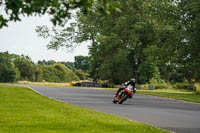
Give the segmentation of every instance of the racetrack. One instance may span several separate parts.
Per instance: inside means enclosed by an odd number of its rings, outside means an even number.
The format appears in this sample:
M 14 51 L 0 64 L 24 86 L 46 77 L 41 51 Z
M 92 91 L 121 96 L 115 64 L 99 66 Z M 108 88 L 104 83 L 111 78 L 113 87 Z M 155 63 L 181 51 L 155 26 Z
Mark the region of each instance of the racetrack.
M 88 88 L 65 88 L 45 87 L 41 87 L 31 86 L 30 88 L 36 91 L 45 96 L 61 101 L 72 104 L 78 105 L 84 107 L 95 109 L 95 110 L 112 114 L 120 116 L 126 118 L 130 120 L 136 121 L 152 125 L 161 128 L 179 133 L 200 133 L 200 104 L 191 103 L 182 101 L 169 99 L 143 95 L 139 94 L 135 94 L 132 99 L 129 99 L 122 104 L 123 105 L 117 104 L 113 104 L 112 102 L 115 92 L 110 90 L 103 90 Z

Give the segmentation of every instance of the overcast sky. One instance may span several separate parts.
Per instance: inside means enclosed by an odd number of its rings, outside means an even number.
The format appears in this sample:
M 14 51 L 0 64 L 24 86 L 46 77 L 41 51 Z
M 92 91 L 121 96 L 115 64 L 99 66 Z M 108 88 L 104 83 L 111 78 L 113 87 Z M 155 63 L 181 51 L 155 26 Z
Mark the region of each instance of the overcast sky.
M 83 44 L 71 53 L 72 52 L 67 52 L 67 50 L 61 50 L 57 51 L 51 50 L 47 50 L 46 45 L 48 44 L 48 40 L 38 37 L 36 32 L 35 31 L 35 27 L 39 25 L 46 25 L 50 27 L 52 26 L 52 25 L 47 15 L 42 17 L 27 17 L 22 19 L 22 21 L 18 22 L 10 22 L 8 23 L 8 27 L 3 27 L 0 31 L 0 52 L 4 52 L 7 51 L 10 53 L 21 55 L 21 54 L 28 55 L 35 63 L 36 61 L 45 59 L 45 60 L 66 61 L 74 61 L 74 56 L 81 55 L 85 56 L 88 55 L 88 49 L 87 44 Z

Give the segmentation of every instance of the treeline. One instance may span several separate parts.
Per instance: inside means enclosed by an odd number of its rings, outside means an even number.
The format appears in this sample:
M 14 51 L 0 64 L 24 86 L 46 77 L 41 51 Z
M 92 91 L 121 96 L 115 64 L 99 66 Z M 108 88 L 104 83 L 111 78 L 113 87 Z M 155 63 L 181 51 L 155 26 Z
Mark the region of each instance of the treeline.
M 200 80 L 200 22 L 200 0 L 179 0 L 181 1 L 172 0 L 168 1 L 164 0 L 152 0 L 148 1 L 144 0 L 119 0 L 121 7 L 121 12 L 108 15 L 103 15 L 97 10 L 100 5 L 98 2 L 87 15 L 80 13 L 76 14 L 78 19 L 77 25 L 79 34 L 76 38 L 80 38 L 83 40 L 91 39 L 92 43 L 90 48 L 91 62 L 91 76 L 95 79 L 99 79 L 108 80 L 116 84 L 122 83 L 134 76 L 138 82 L 142 84 L 152 82 L 159 82 L 157 83 L 169 82 L 173 83 L 186 81 L 191 82 L 199 82 Z
M 25 80 L 35 82 L 47 81 L 48 82 L 68 82 L 76 80 L 82 80 L 86 79 L 88 75 L 87 72 L 87 68 L 85 68 L 86 64 L 81 64 L 82 62 L 81 61 L 86 59 L 87 61 L 87 57 L 79 56 L 76 57 L 75 62 L 57 62 L 53 60 L 49 61 L 38 61 L 38 63 L 34 63 L 31 59 L 30 57 L 22 55 L 10 54 L 7 52 L 1 52 L 0 55 L 0 82 L 15 82 L 19 80 Z
M 117 0 L 120 4 L 120 11 L 107 14 L 102 14 L 100 10 L 98 10 L 102 3 L 101 1 L 96 1 L 92 8 L 85 14 L 81 12 L 77 12 L 77 23 L 72 23 L 70 27 L 65 28 L 61 31 L 50 30 L 46 30 L 46 27 L 39 27 L 37 31 L 43 37 L 49 36 L 52 40 L 49 46 L 54 49 L 61 47 L 65 44 L 69 47 L 67 40 L 72 38 L 74 42 L 79 43 L 90 40 L 91 44 L 89 53 L 90 55 L 90 75 L 95 80 L 107 80 L 112 83 L 119 84 L 133 77 L 136 77 L 138 83 L 142 84 L 152 82 L 156 82 L 160 83 L 167 82 L 173 83 L 186 81 L 191 82 L 200 82 L 200 21 L 200 0 L 121 0 Z M 65 41 L 62 37 L 65 36 Z

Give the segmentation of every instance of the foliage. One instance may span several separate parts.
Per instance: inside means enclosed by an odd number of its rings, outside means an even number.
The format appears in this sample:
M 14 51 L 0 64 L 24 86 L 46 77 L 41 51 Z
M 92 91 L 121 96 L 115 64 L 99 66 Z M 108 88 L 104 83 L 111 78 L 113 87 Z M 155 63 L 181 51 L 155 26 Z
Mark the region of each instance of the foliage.
M 138 89 L 144 90 L 148 90 L 149 89 L 149 85 L 147 84 L 143 85 L 140 85 L 140 88 Z
M 53 65 L 57 63 L 53 60 L 46 61 L 44 60 L 40 61 L 40 59 L 37 64 L 40 65 L 44 66 L 45 65 Z
M 75 56 L 75 60 L 74 64 L 76 69 L 80 69 L 86 72 L 89 70 L 89 57 L 87 56 Z
M 11 60 L 12 59 L 8 52 L 4 52 L 0 53 L 0 82 L 13 82 L 17 81 L 17 80 L 19 77 L 19 72 L 15 65 Z
M 156 89 L 173 89 L 171 88 L 176 89 L 180 89 L 178 90 L 182 89 L 189 90 L 193 90 L 193 84 L 185 83 L 176 83 L 173 85 L 169 83 L 158 83 L 157 81 L 152 83 L 151 83 L 155 88 Z M 142 87 L 142 89 L 148 89 L 148 84 L 144 84 L 146 85 L 141 85 Z
M 165 81 L 160 79 L 153 78 L 149 80 L 151 81 L 149 83 L 154 85 L 158 84 L 162 84 L 166 82 Z
M 200 93 L 200 84 L 198 83 L 197 83 L 193 86 L 195 86 L 195 91 L 198 93 Z
M 31 61 L 30 57 L 22 55 L 21 56 L 12 54 L 12 58 L 13 62 L 18 69 L 20 73 L 20 80 L 38 81 L 41 81 L 42 79 L 42 70 Z
M 77 22 L 72 22 L 69 27 L 49 29 L 45 26 L 35 28 L 38 35 L 42 37 L 51 39 L 48 46 L 49 49 L 59 49 L 60 47 L 73 48 L 84 41 L 91 42 L 90 50 L 89 65 L 87 61 L 80 65 L 80 61 L 77 60 L 74 65 L 64 64 L 71 69 L 74 67 L 89 72 L 94 81 L 101 80 L 107 80 L 111 83 L 119 84 L 133 77 L 136 77 L 138 83 L 146 83 L 157 82 L 155 83 L 169 82 L 173 83 L 180 82 L 184 82 L 185 79 L 191 83 L 193 79 L 196 82 L 200 80 L 200 40 L 199 36 L 200 32 L 200 0 L 168 0 L 153 0 L 149 1 L 143 0 L 125 0 L 111 1 L 105 0 L 101 1 L 87 0 L 72 1 L 58 0 L 45 0 L 41 1 L 35 0 L 30 1 L 14 0 L 2 0 L 0 4 L 6 12 L 7 18 L 0 14 L 0 28 L 6 25 L 8 21 L 16 21 L 20 20 L 20 15 L 42 15 L 46 13 L 52 16 L 52 23 L 63 25 L 71 14 L 71 9 L 80 8 L 80 10 L 76 10 L 76 18 Z M 25 61 L 24 66 L 26 66 L 27 73 L 23 75 L 23 70 L 19 67 L 20 74 L 22 78 L 34 81 L 41 81 L 41 69 L 36 66 L 32 63 Z M 39 65 L 52 65 L 56 62 L 40 62 Z M 24 61 L 19 61 L 15 66 L 20 66 L 19 63 Z M 28 71 L 33 69 L 34 72 Z
M 150 79 L 155 78 L 161 81 L 163 73 L 166 73 L 167 63 L 172 60 L 172 57 L 175 53 L 174 47 L 178 42 L 177 38 L 175 38 L 178 34 L 178 16 L 176 6 L 172 1 L 158 0 L 149 1 L 125 0 L 127 1 L 119 0 L 121 7 L 121 12 L 108 15 L 103 14 L 98 10 L 101 6 L 101 2 L 96 2 L 89 12 L 86 14 L 79 12 L 77 14 L 77 23 L 71 23 L 71 27 L 67 27 L 60 31 L 59 30 L 51 30 L 49 31 L 55 33 L 52 38 L 53 41 L 57 36 L 61 41 L 63 37 L 71 39 L 72 42 L 80 43 L 89 40 L 91 41 L 90 52 L 90 74 L 94 80 L 108 80 L 113 83 L 119 84 L 133 77 L 135 77 L 139 83 L 144 83 L 149 82 Z M 68 47 L 70 43 L 56 41 L 55 45 L 52 44 L 52 49 L 57 49 L 64 46 Z M 38 34 L 44 37 L 48 36 L 49 30 L 45 27 L 41 28 L 38 33 Z
M 74 73 L 78 76 L 80 80 L 86 80 L 88 76 L 87 73 L 83 72 L 85 71 L 79 70 L 74 70 Z
M 22 55 L 9 54 L 8 52 L 0 52 L 0 82 L 13 82 L 19 80 L 25 80 L 35 82 L 47 81 L 50 82 L 69 82 L 75 80 L 80 80 L 79 75 L 81 79 L 86 79 L 86 75 L 88 74 L 80 70 L 75 70 L 74 63 L 70 62 L 64 62 L 58 63 L 53 60 L 48 61 L 42 60 L 44 61 L 39 61 L 36 65 L 30 58 L 30 57 Z M 72 69 L 70 69 L 66 66 L 70 65 Z M 77 72 L 78 75 L 76 75 Z
M 171 89 L 173 87 L 169 84 L 164 83 L 162 84 L 154 84 L 155 89 Z
M 150 85 L 153 85 L 154 89 L 169 89 L 173 88 L 171 84 L 166 83 L 162 83 L 162 84 L 157 83 L 155 84 L 147 84 L 139 85 L 139 89 L 142 90 L 149 90 L 150 88 L 149 89 Z
M 81 12 L 87 13 L 96 1 L 92 0 L 41 0 L 30 0 L 32 1 L 26 0 L 1 0 L 0 3 L 0 8 L 5 10 L 4 11 L 5 15 L 0 15 L 0 28 L 4 27 L 2 26 L 7 26 L 8 21 L 21 21 L 20 17 L 22 16 L 41 15 L 47 14 L 52 17 L 51 20 L 54 25 L 64 25 L 66 22 L 71 16 L 71 12 L 73 9 L 80 8 Z M 119 7 L 120 7 L 119 3 L 117 1 L 113 1 L 103 0 L 100 8 L 98 9 L 103 13 L 109 13 L 113 11 L 119 11 Z
M 38 34 L 39 37 L 47 38 L 51 38 L 51 40 L 47 46 L 48 49 L 53 49 L 57 50 L 61 47 L 64 47 L 68 49 L 70 48 L 72 49 L 76 47 L 72 45 L 75 43 L 75 42 L 71 36 L 75 36 L 73 35 L 75 34 L 73 29 L 72 28 L 60 29 L 56 29 L 54 26 L 51 30 L 46 26 L 37 26 L 35 30 Z M 73 26 L 73 24 L 70 25 Z
M 122 13 L 118 14 L 113 14 L 106 16 L 99 15 L 98 11 L 94 9 L 91 13 L 86 16 L 80 16 L 79 21 L 79 28 L 84 35 L 86 35 L 82 37 L 83 40 L 85 36 L 89 39 L 93 41 L 90 48 L 91 62 L 91 74 L 94 78 L 107 79 L 111 82 L 118 83 L 124 82 L 132 77 L 136 77 L 139 83 L 144 83 L 148 82 L 152 78 L 161 79 L 160 74 L 160 69 L 166 65 L 167 61 L 159 58 L 158 54 L 166 57 L 165 53 L 158 52 L 171 41 L 172 33 L 175 27 L 171 22 L 167 22 L 170 18 L 173 23 L 176 23 L 176 19 L 174 17 L 175 12 L 171 12 L 169 11 L 175 7 L 172 3 L 165 1 L 160 2 L 154 1 L 138 1 L 128 0 L 125 2 L 120 0 L 122 8 L 121 7 Z M 170 14 L 165 14 L 168 10 Z M 167 4 L 169 8 L 165 8 Z M 159 15 L 157 11 L 154 10 L 159 10 Z M 161 38 L 165 38 L 162 41 Z
M 56 64 L 54 65 L 45 66 L 41 69 L 43 69 L 43 80 L 50 82 L 69 82 L 75 80 L 79 80 L 78 76 L 74 73 L 72 73 L 74 72 L 63 65 L 61 64 Z
M 198 0 L 181 0 L 180 4 L 178 6 L 180 10 L 180 20 L 182 23 L 181 39 L 182 39 L 181 43 L 179 46 L 177 60 L 181 68 L 181 71 L 183 75 L 187 80 L 191 82 L 193 78 L 196 82 L 197 81 L 200 79 L 200 47 L 199 48 L 200 40 L 199 36 L 200 32 L 200 1 Z
M 75 68 L 74 62 L 57 62 L 64 65 L 68 68 L 72 70 L 76 69 Z
M 193 84 L 179 83 L 177 83 L 173 85 L 173 88 L 178 89 L 182 89 L 193 90 Z
M 91 44 L 90 49 L 90 74 L 95 81 L 100 79 L 103 80 L 108 80 L 113 83 L 120 84 L 131 77 L 135 77 L 138 83 L 148 83 L 154 80 L 159 83 L 164 81 L 174 83 L 179 82 L 183 82 L 185 79 L 191 83 L 193 79 L 196 82 L 200 80 L 200 46 L 199 48 L 200 41 L 199 37 L 200 31 L 200 7 L 199 9 L 200 1 L 198 0 L 168 0 L 170 1 L 162 0 L 153 0 L 149 1 L 143 0 L 119 0 L 121 12 L 117 13 L 115 12 L 111 14 L 102 14 L 98 9 L 103 5 L 98 0 L 89 11 L 86 15 L 81 12 L 77 12 L 77 17 L 76 15 L 77 22 L 73 22 L 69 27 L 66 27 L 60 31 L 54 29 L 50 31 L 46 28 L 41 28 L 41 34 L 43 37 L 52 35 L 47 33 L 51 32 L 56 33 L 51 37 L 55 42 L 49 46 L 53 49 L 57 49 L 61 47 L 73 47 L 72 43 L 68 43 L 68 39 L 75 43 L 79 43 L 90 40 Z M 58 40 L 53 39 L 57 37 Z

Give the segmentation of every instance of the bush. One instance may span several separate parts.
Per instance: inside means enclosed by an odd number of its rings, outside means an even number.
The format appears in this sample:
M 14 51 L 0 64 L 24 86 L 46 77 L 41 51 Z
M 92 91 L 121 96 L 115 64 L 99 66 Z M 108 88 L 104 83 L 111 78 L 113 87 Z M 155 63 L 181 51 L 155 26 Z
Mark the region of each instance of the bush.
M 200 93 L 200 83 L 196 83 L 195 86 L 195 91 L 198 93 Z
M 66 81 L 64 82 L 69 82 L 74 80 L 78 81 L 76 80 L 80 80 L 78 76 L 71 70 L 62 64 L 56 64 L 52 66 L 56 69 L 56 73 L 57 75 L 61 81 L 61 82 Z
M 85 80 L 87 77 L 87 73 L 83 72 L 85 71 L 79 70 L 75 70 L 74 72 L 80 79 L 81 80 Z
M 173 87 L 169 84 L 165 84 L 167 83 L 163 84 L 152 84 L 154 87 L 154 89 L 168 89 Z M 138 88 L 145 90 L 151 89 L 150 88 L 150 84 L 145 84 L 147 85 L 140 85 L 140 87 Z
M 19 76 L 19 72 L 14 63 L 12 62 L 11 57 L 8 52 L 3 52 L 1 53 L 0 54 L 0 82 L 14 82 L 18 80 Z
M 169 84 L 156 84 L 154 85 L 155 89 L 168 89 L 173 87 Z
M 143 85 L 140 85 L 140 89 L 144 90 L 148 90 L 149 89 L 149 85 L 147 84 Z
M 193 85 L 191 84 L 181 83 L 177 83 L 173 85 L 173 88 L 178 89 L 182 89 L 193 90 Z
M 52 82 L 68 82 L 76 80 L 80 80 L 79 78 L 74 72 L 63 65 L 61 64 L 57 64 L 53 65 L 45 66 L 41 69 L 43 69 L 43 78 L 45 81 Z
M 19 77 L 19 73 L 18 70 L 13 63 L 8 62 L 5 66 L 0 64 L 0 70 L 1 68 L 0 73 L 0 82 L 13 82 L 17 81 L 18 77 Z
M 165 81 L 161 79 L 152 78 L 150 81 L 150 84 L 165 84 Z

